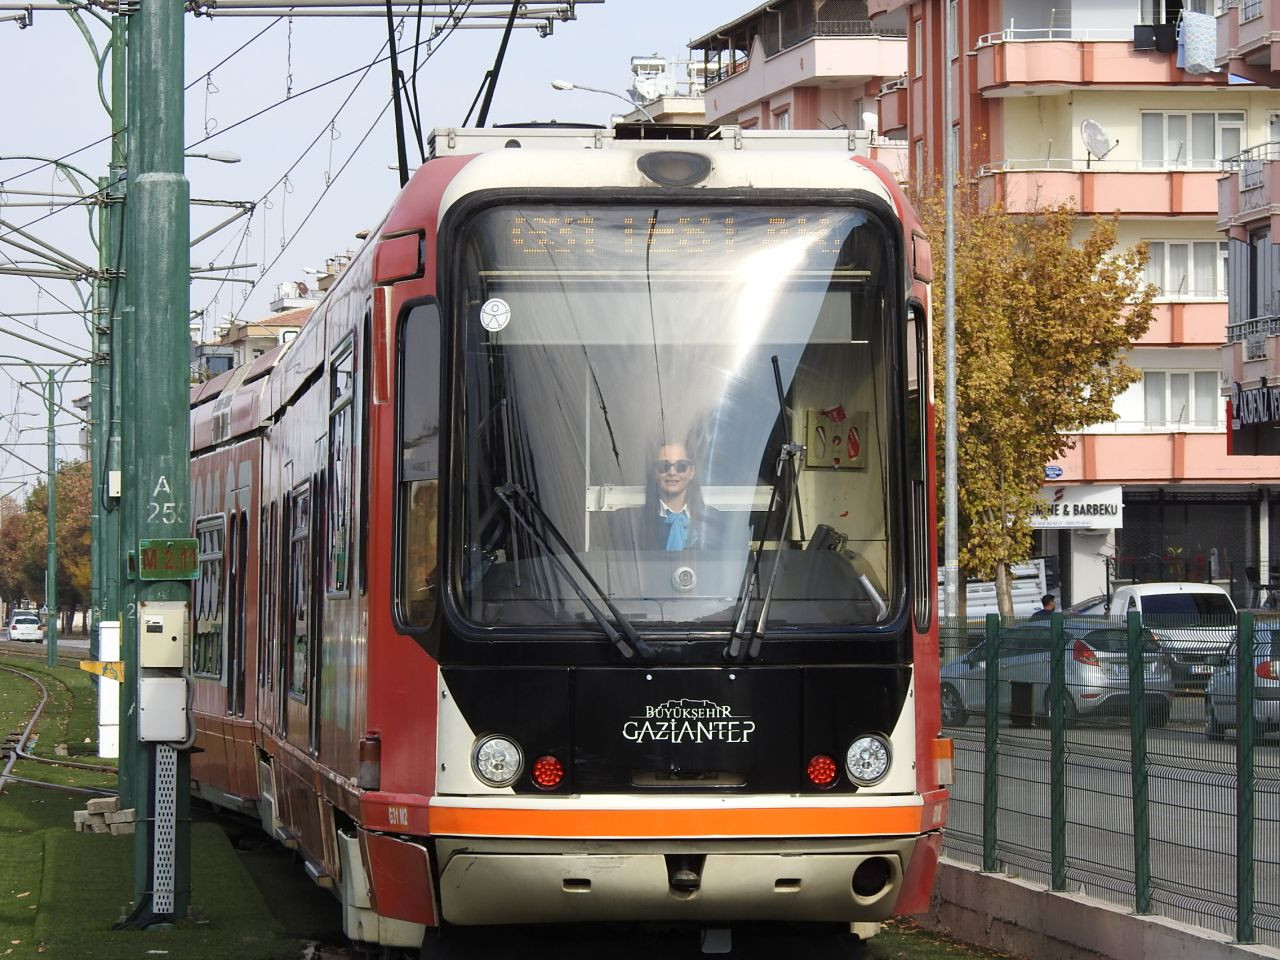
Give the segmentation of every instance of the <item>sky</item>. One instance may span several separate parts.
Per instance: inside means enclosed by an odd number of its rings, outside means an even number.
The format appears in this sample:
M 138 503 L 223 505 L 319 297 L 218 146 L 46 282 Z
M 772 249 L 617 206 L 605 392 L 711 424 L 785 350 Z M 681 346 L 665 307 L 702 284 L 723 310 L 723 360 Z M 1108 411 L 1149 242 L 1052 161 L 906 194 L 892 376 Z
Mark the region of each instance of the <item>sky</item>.
M 242 159 L 234 165 L 189 158 L 186 166 L 193 199 L 253 202 L 255 212 L 193 248 L 193 266 L 253 265 L 215 275 L 245 282 L 196 279 L 190 301 L 208 335 L 228 315 L 250 320 L 268 313 L 279 283 L 312 280 L 307 268 L 323 268 L 328 258 L 359 247 L 356 232 L 376 226 L 399 190 L 388 64 L 369 63 L 385 55 L 386 23 L 382 18 L 192 17 L 185 19 L 185 141 L 188 152 L 232 152 Z M 82 149 L 108 136 L 109 118 L 99 96 L 96 57 L 70 16 L 39 10 L 28 28 L 0 21 L 0 88 L 8 92 L 0 109 L 0 222 L 0 268 L 32 257 L 12 245 L 15 226 L 87 264 L 98 263 L 85 208 L 58 206 L 52 195 L 83 192 L 48 164 L 8 157 L 62 158 L 94 177 L 107 173 L 106 143 Z M 514 30 L 490 110 L 489 124 L 544 120 L 604 123 L 627 105 L 609 95 L 551 89 L 553 79 L 624 93 L 631 83 L 630 57 L 657 54 L 672 60 L 688 58 L 687 42 L 755 8 L 756 0 L 606 0 L 577 6 L 577 20 L 559 23 L 545 39 L 532 30 Z M 0 276 L 0 494 L 21 496 L 46 460 L 46 408 L 41 399 L 19 385 L 44 377 L 26 364 L 65 362 L 68 358 L 24 339 L 87 356 L 89 337 L 82 314 L 83 289 L 65 280 Z M 437 126 L 461 126 L 499 47 L 500 29 L 463 29 L 430 41 L 431 22 L 423 22 L 416 83 L 424 134 Z M 58 459 L 80 458 L 78 421 L 58 411 Z M 199 236 L 234 212 L 224 207 L 195 205 L 192 212 L 192 236 Z M 61 403 L 88 394 L 87 367 L 68 370 Z M 401 70 L 412 72 L 416 24 L 406 20 L 398 43 Z M 110 35 L 93 22 L 89 30 L 100 52 Z M 410 165 L 417 159 L 417 143 L 409 130 Z

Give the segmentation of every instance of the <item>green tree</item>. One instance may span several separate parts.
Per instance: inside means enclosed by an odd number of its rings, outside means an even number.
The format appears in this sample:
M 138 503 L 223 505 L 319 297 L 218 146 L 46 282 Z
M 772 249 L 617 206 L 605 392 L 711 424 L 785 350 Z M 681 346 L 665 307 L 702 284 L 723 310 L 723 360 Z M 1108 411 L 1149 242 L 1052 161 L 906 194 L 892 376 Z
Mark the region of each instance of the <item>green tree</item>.
M 1156 289 L 1145 282 L 1146 246 L 1117 250 L 1115 224 L 1102 218 L 1083 219 L 1069 203 L 1013 216 L 998 205 L 981 205 L 970 190 L 957 189 L 955 208 L 956 315 L 959 563 L 965 575 L 995 580 L 1001 614 L 1013 615 L 1009 565 L 1027 560 L 1033 543 L 1030 521 L 1044 477 L 1043 467 L 1075 446 L 1072 435 L 1086 426 L 1115 420 L 1114 399 L 1141 375 L 1127 362 L 1126 350 L 1149 328 Z M 942 384 L 945 372 L 943 218 L 941 191 L 933 191 L 917 201 L 934 249 L 933 327 L 936 383 Z M 942 439 L 946 412 L 939 403 L 937 436 Z M 938 476 L 942 476 L 943 443 L 938 443 Z

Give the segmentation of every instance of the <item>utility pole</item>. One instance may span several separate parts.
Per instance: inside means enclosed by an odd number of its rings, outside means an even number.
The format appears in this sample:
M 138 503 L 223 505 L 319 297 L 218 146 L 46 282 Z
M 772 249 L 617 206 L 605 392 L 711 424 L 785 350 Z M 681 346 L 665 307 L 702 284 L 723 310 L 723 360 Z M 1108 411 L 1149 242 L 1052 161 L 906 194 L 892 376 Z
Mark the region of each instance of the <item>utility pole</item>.
M 127 21 L 128 186 L 125 216 L 127 274 L 117 362 L 123 396 L 122 546 L 128 579 L 123 590 L 121 644 L 125 675 L 122 692 L 121 754 L 130 758 L 130 799 L 136 812 L 133 925 L 146 926 L 185 918 L 190 901 L 190 763 L 184 745 L 189 729 L 183 662 L 190 605 L 189 579 L 197 573 L 194 545 L 190 538 L 189 403 L 189 188 L 183 168 L 183 5 L 173 0 L 140 0 Z
M 55 411 L 56 407 L 54 370 L 50 368 L 47 373 L 47 408 L 48 412 L 47 441 L 48 472 L 47 477 L 47 516 L 48 530 L 46 542 L 46 580 L 45 603 L 49 610 L 46 626 L 47 666 L 54 667 L 57 662 L 57 539 L 56 532 L 57 510 Z

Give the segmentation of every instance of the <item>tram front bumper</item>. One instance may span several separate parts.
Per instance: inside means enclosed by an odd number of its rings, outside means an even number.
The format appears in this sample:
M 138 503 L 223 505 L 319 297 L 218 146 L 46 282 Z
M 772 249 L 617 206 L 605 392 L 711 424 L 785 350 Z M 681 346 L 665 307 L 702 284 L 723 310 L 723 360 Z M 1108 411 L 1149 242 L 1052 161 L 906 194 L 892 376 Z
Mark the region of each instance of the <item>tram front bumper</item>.
M 693 922 L 776 921 L 852 922 L 882 920 L 892 916 L 917 837 L 790 841 L 582 841 L 437 839 L 436 852 L 441 871 L 438 888 L 444 921 L 460 925 L 611 921 L 689 921 Z M 696 864 L 696 884 L 673 882 L 672 862 Z

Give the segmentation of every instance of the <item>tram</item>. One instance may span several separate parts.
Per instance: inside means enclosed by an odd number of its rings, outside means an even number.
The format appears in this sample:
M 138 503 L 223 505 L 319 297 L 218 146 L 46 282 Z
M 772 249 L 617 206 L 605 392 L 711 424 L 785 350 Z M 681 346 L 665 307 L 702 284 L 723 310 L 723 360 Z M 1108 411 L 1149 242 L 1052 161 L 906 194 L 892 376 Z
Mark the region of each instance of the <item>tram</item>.
M 193 794 L 255 817 L 340 899 L 347 935 L 359 941 L 414 948 L 444 925 L 653 920 L 721 929 L 744 920 L 860 924 L 927 910 L 945 821 L 952 743 L 940 737 L 927 245 L 907 200 L 858 133 L 621 126 L 611 130 L 549 126 L 436 130 L 431 153 L 292 342 L 192 390 L 193 517 L 200 552 L 188 665 L 197 723 Z

